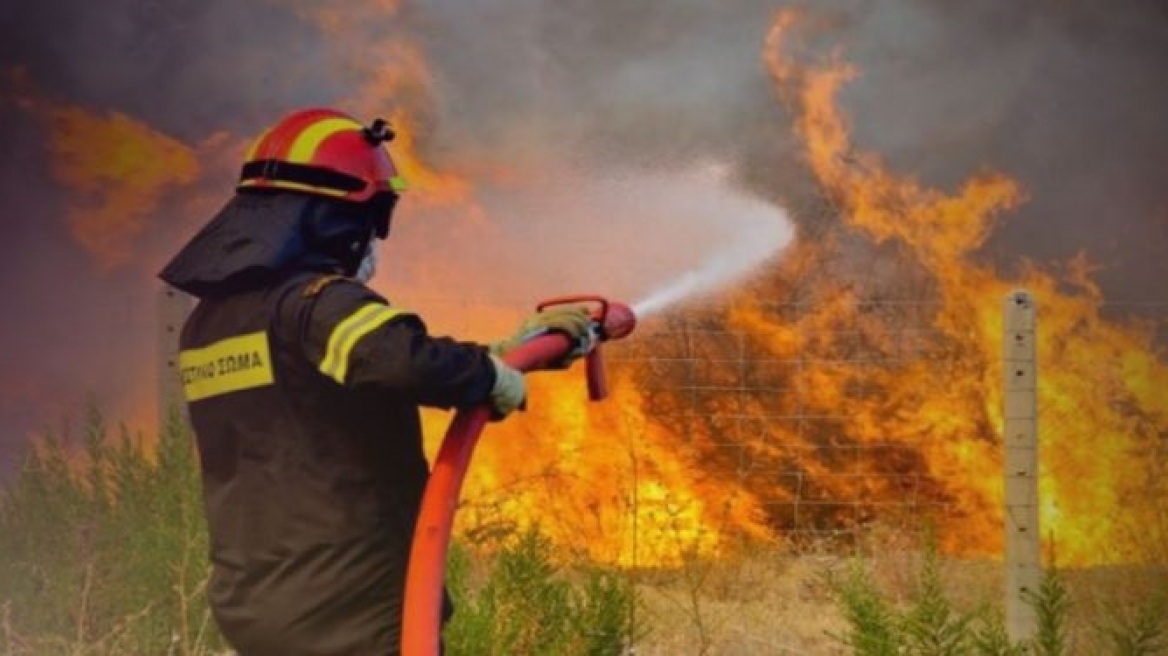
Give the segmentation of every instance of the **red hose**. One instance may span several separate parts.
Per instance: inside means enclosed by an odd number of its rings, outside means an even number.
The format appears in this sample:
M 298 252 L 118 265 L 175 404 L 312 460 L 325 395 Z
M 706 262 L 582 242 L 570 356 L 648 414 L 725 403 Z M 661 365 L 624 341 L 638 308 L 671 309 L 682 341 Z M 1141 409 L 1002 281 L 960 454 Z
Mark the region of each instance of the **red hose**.
M 461 488 L 473 451 L 490 415 L 490 407 L 485 404 L 457 412 L 445 436 L 431 473 L 420 508 L 407 571 L 402 628 L 402 656 L 436 656 L 439 652 L 442 598 L 446 563 L 454 516 Z M 507 353 L 503 358 L 508 365 L 523 372 L 549 368 L 568 354 L 574 347 L 573 341 L 563 333 L 549 333 L 532 339 Z

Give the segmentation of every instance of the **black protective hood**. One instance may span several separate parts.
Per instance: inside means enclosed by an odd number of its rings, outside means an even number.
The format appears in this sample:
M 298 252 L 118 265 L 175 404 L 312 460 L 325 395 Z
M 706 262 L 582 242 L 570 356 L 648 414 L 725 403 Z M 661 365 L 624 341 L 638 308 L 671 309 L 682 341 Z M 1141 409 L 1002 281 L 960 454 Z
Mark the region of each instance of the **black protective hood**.
M 304 256 L 307 248 L 301 227 L 304 215 L 311 210 L 312 198 L 294 194 L 238 193 L 196 234 L 162 270 L 159 277 L 170 285 L 197 297 L 222 296 L 238 292 L 266 282 Z
M 237 193 L 218 213 L 162 270 L 159 277 L 172 286 L 200 298 L 226 296 L 269 284 L 295 273 L 313 271 L 354 275 L 370 241 L 376 235 L 386 234 L 393 203 L 386 204 L 383 199 L 357 203 L 290 192 L 247 191 Z

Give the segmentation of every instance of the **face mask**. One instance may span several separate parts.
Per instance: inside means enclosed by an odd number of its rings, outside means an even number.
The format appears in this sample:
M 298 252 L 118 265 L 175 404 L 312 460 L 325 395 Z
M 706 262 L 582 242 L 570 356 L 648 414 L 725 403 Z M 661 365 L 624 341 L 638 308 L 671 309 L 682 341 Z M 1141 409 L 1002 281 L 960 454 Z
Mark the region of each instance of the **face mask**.
M 354 278 L 364 283 L 368 283 L 372 278 L 376 270 L 377 258 L 377 250 L 375 247 L 375 240 L 371 239 L 368 244 L 364 255 L 354 276 Z

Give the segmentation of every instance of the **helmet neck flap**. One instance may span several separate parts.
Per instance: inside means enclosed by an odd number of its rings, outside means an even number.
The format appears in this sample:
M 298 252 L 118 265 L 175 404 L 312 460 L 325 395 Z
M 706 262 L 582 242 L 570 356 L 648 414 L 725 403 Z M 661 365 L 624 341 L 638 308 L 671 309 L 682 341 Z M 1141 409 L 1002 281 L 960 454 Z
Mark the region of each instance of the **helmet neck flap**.
M 354 203 L 289 192 L 248 192 L 236 194 L 220 211 L 164 268 L 159 277 L 173 286 L 197 297 L 221 297 L 271 284 L 296 273 L 315 271 L 351 276 L 356 274 L 370 242 L 378 231 L 376 214 L 382 207 L 374 203 Z

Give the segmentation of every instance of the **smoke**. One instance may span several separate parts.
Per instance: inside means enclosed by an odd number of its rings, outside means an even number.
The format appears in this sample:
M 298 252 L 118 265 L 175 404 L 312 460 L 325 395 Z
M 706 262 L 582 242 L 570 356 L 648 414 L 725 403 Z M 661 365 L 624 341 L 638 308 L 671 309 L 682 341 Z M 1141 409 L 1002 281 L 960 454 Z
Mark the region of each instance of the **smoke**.
M 14 307 L 0 327 L 0 462 L 13 460 L 26 435 L 92 389 L 113 413 L 143 408 L 151 384 L 153 272 L 227 195 L 243 141 L 292 107 L 317 104 L 346 106 L 363 115 L 406 109 L 426 163 L 471 181 L 476 210 L 403 202 L 381 281 L 391 295 L 423 302 L 443 295 L 512 305 L 593 282 L 641 295 L 713 255 L 693 246 L 721 244 L 706 229 L 734 226 L 707 212 L 662 211 L 663 204 L 638 198 L 637 188 L 665 179 L 678 181 L 706 161 L 726 162 L 731 183 L 760 199 L 788 208 L 805 240 L 840 222 L 802 166 L 800 148 L 759 58 L 776 3 L 762 0 L 638 2 L 571 0 L 352 2 L 345 12 L 309 2 L 207 0 L 86 2 L 59 0 L 0 6 L 0 137 L 5 147 L 0 182 L 5 211 L 0 290 Z M 979 255 L 1010 271 L 1026 258 L 1045 262 L 1082 251 L 1103 268 L 1097 274 L 1108 299 L 1162 299 L 1159 282 L 1167 278 L 1168 204 L 1161 181 L 1168 154 L 1168 87 L 1161 83 L 1168 57 L 1168 14 L 1155 0 L 1101 4 L 1084 1 L 937 3 L 918 0 L 833 0 L 808 6 L 818 25 L 801 55 L 810 59 L 837 51 L 861 72 L 841 98 L 861 148 L 882 153 L 894 169 L 945 187 L 987 167 L 1018 179 L 1028 202 L 1001 222 Z M 68 219 L 80 193 L 54 174 L 50 127 L 24 99 L 30 93 L 53 107 L 127 118 L 198 155 L 200 177 L 161 186 L 154 210 L 112 244 L 122 263 L 103 269 Z M 869 266 L 881 252 L 861 238 L 840 247 L 848 256 L 822 270 L 875 283 Z
M 905 0 L 875 3 L 836 3 L 835 21 L 821 29 L 808 57 L 842 46 L 842 56 L 860 71 L 841 96 L 846 112 L 854 118 L 855 141 L 864 149 L 881 153 L 893 169 L 950 189 L 973 173 L 992 168 L 1018 180 L 1028 200 L 1000 223 L 980 254 L 1011 275 L 1025 258 L 1045 265 L 1084 252 L 1099 269 L 1094 274 L 1109 300 L 1164 300 L 1162 285 L 1168 266 L 1158 254 L 1168 248 L 1168 199 L 1159 184 L 1168 147 L 1168 134 L 1162 118 L 1168 105 L 1168 87 L 1161 82 L 1168 59 L 1168 6 L 1154 0 L 1131 0 L 1103 5 L 1087 1 L 941 3 Z
M 1168 87 L 1160 83 L 1168 55 L 1168 11 L 1155 0 L 1133 0 L 1101 6 L 1086 0 L 1019 4 L 1005 0 L 976 3 L 835 0 L 808 5 L 817 27 L 801 55 L 809 59 L 834 55 L 854 63 L 859 72 L 842 97 L 860 147 L 884 154 L 893 169 L 950 189 L 975 172 L 993 168 L 1019 180 L 1028 202 L 1004 220 L 981 252 L 1010 274 L 1025 258 L 1048 264 L 1085 251 L 1101 269 L 1096 275 L 1109 299 L 1158 299 L 1168 267 L 1158 255 L 1168 247 L 1168 202 L 1159 186 L 1168 139 L 1162 118 L 1168 105 Z M 469 9 L 457 2 L 428 3 L 417 32 L 435 72 L 441 98 L 436 145 L 443 154 L 576 162 L 601 171 L 621 162 L 668 169 L 710 155 L 732 163 L 736 174 L 758 194 L 789 206 L 807 234 L 839 221 L 807 178 L 783 108 L 777 104 L 758 62 L 762 36 L 776 7 L 766 2 L 594 3 L 517 0 Z M 870 245 L 854 244 L 856 261 L 869 258 Z M 840 275 L 867 276 L 841 262 Z

